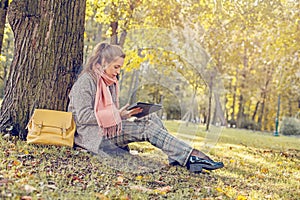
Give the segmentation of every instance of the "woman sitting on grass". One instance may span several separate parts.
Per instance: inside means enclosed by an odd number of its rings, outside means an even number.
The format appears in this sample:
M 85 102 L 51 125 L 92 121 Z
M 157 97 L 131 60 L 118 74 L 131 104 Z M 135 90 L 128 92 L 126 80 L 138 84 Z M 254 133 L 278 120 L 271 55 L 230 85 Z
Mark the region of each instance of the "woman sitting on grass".
M 200 173 L 202 169 L 211 170 L 222 168 L 224 166 L 222 162 L 215 162 L 202 152 L 193 148 L 184 142 L 169 134 L 162 122 L 156 114 L 150 114 L 149 116 L 132 121 L 126 120 L 136 114 L 141 112 L 142 108 L 137 108 L 127 111 L 128 104 L 119 110 L 118 87 L 118 81 L 117 77 L 119 74 L 124 62 L 125 55 L 119 46 L 105 43 L 100 43 L 94 49 L 93 53 L 89 58 L 83 71 L 76 82 L 73 86 L 69 96 L 70 100 L 69 109 L 73 114 L 77 128 L 77 132 L 75 136 L 75 144 L 92 152 L 98 154 L 102 152 L 110 153 L 116 149 L 126 147 L 129 143 L 147 141 L 162 150 L 168 157 L 171 164 L 178 164 L 187 167 L 191 172 Z

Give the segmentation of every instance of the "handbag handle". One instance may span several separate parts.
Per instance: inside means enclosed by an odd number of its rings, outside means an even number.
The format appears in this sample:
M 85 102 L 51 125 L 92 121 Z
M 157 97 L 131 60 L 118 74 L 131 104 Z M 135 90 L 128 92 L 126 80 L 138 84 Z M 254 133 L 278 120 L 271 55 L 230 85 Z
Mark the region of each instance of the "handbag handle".
M 43 122 L 39 123 L 41 124 L 36 124 L 38 128 L 37 127 L 38 132 L 37 130 L 37 135 L 40 135 L 41 133 L 42 127 L 50 127 L 54 128 L 61 129 L 61 134 L 63 139 L 67 138 L 66 137 L 67 129 L 65 128 L 66 126 L 64 125 L 61 127 L 43 125 Z
M 41 130 L 43 126 L 43 122 L 40 123 L 42 124 L 36 124 L 37 126 L 38 133 L 37 131 L 38 134 L 36 135 L 40 135 L 41 134 Z
M 61 127 L 62 133 L 62 138 L 65 139 L 66 137 L 66 132 L 67 132 L 65 127 L 64 125 L 62 129 Z

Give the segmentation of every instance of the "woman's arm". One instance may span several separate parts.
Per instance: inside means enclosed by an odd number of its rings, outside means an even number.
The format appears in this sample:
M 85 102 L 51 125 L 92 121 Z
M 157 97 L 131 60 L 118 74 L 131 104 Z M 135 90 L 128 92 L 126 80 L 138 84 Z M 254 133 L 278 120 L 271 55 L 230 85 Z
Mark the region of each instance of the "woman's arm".
M 76 117 L 77 119 L 77 123 L 81 124 L 82 125 L 97 125 L 97 121 L 94 112 L 94 106 L 96 90 L 96 86 L 95 83 L 92 78 L 87 74 L 83 74 L 77 81 L 74 85 L 71 91 L 70 96 L 70 107 L 73 113 L 75 112 Z

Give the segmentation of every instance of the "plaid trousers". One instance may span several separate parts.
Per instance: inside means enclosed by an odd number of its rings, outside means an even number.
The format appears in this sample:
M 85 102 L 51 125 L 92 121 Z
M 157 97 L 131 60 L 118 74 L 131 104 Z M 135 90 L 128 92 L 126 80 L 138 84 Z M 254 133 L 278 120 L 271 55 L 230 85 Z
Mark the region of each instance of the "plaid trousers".
M 109 149 L 118 148 L 118 147 L 122 148 L 132 142 L 141 142 L 146 141 L 150 143 L 156 147 L 162 150 L 168 157 L 170 162 L 176 161 L 183 166 L 185 166 L 191 153 L 193 149 L 191 146 L 173 136 L 174 135 L 169 134 L 167 130 L 160 119 L 156 114 L 152 114 L 148 116 L 134 121 L 122 120 L 122 134 L 111 138 L 103 138 L 101 143 L 100 148 L 105 151 L 109 151 Z

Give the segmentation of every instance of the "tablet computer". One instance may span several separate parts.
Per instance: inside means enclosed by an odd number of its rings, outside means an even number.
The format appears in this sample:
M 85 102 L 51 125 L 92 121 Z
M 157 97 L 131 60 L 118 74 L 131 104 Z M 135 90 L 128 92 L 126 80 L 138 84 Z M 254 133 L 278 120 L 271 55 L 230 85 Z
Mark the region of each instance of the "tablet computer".
M 133 115 L 134 116 L 138 118 L 144 117 L 145 116 L 151 113 L 158 111 L 162 109 L 162 105 L 160 104 L 156 104 L 141 102 L 137 102 L 133 104 L 128 107 L 127 110 L 132 110 L 130 109 L 138 108 L 138 107 L 143 109 L 144 110 L 140 113 Z

